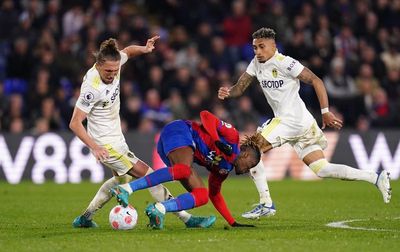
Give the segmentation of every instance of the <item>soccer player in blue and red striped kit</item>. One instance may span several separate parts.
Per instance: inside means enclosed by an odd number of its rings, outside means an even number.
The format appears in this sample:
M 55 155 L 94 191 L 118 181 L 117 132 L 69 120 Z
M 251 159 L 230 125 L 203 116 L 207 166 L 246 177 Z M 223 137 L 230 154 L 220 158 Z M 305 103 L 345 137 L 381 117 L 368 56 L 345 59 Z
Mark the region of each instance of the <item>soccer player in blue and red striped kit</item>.
M 201 124 L 194 121 L 182 120 L 176 120 L 166 125 L 161 132 L 157 148 L 158 153 L 167 166 L 132 182 L 111 188 L 111 194 L 117 198 L 118 202 L 124 206 L 128 205 L 128 196 L 135 191 L 151 187 L 167 181 L 179 180 L 188 192 L 180 195 L 175 198 L 162 202 L 151 204 L 145 209 L 150 221 L 150 226 L 156 229 L 163 229 L 165 212 L 173 212 L 198 207 L 206 204 L 209 198 L 219 212 L 232 227 L 250 227 L 254 225 L 239 224 L 235 220 L 229 210 L 221 193 L 222 182 L 227 178 L 230 171 L 234 169 L 237 174 L 241 174 L 258 163 L 260 156 L 260 152 L 252 152 L 252 157 L 238 160 L 239 150 L 239 133 L 232 125 L 222 121 L 207 110 L 200 113 Z M 193 161 L 209 170 L 208 185 L 208 191 L 203 183 L 202 179 L 192 167 Z

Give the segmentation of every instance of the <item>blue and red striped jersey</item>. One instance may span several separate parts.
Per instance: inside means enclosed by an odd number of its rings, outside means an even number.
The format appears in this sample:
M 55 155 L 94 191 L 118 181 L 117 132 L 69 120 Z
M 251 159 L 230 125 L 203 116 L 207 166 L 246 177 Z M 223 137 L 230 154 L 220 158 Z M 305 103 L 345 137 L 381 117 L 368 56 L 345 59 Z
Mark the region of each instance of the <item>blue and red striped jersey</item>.
M 227 174 L 233 169 L 233 163 L 239 153 L 239 133 L 232 125 L 221 120 L 216 117 L 208 111 L 202 111 L 200 114 L 201 124 L 194 121 L 186 121 L 190 128 L 191 126 L 193 139 L 196 147 L 194 154 L 194 162 L 205 167 L 210 171 L 214 173 Z M 223 153 L 215 144 L 216 141 L 221 141 L 222 143 L 229 144 L 232 148 L 232 154 L 229 156 Z

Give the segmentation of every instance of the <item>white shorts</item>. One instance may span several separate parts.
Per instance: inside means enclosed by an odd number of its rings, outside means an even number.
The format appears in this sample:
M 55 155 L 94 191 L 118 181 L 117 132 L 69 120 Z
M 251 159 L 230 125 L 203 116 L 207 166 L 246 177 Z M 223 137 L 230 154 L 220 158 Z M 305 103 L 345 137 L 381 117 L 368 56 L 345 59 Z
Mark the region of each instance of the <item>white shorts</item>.
M 139 159 L 136 157 L 134 153 L 130 151 L 128 145 L 124 142 L 116 144 L 107 144 L 103 146 L 108 150 L 109 154 L 109 158 L 103 162 L 102 163 L 114 171 L 120 176 L 125 174 L 134 166 L 132 165 L 137 163 Z
M 305 130 L 299 128 L 280 118 L 273 118 L 272 120 L 268 121 L 256 130 L 272 145 L 273 149 L 287 143 L 293 146 L 300 159 L 302 159 L 307 155 L 312 152 L 318 150 L 324 150 L 327 146 L 327 140 L 322 131 L 318 126 L 315 120 L 314 120 L 309 128 Z

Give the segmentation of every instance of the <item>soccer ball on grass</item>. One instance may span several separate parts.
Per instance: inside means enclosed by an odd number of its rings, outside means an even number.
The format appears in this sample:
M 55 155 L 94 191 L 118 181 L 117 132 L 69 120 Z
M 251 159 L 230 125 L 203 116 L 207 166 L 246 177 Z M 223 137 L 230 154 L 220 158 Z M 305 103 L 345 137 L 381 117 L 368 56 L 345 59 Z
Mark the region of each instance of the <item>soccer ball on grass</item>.
M 109 221 L 112 228 L 116 230 L 127 230 L 132 229 L 136 226 L 138 217 L 137 211 L 136 210 L 133 206 L 129 205 L 126 207 L 120 206 L 122 205 L 116 205 L 110 212 L 109 217 Z

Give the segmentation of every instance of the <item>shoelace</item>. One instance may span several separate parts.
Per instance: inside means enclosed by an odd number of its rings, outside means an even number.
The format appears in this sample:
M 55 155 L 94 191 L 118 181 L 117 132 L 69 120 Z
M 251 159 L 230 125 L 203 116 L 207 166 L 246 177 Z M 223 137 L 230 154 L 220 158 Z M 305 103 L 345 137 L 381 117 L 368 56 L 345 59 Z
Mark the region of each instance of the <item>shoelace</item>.
M 254 204 L 252 205 L 257 207 L 255 208 L 254 209 L 250 211 L 250 213 L 254 213 L 261 209 L 266 205 L 264 204 Z

